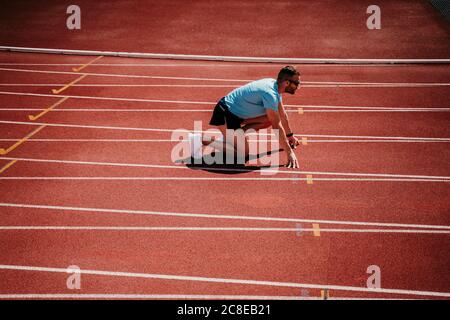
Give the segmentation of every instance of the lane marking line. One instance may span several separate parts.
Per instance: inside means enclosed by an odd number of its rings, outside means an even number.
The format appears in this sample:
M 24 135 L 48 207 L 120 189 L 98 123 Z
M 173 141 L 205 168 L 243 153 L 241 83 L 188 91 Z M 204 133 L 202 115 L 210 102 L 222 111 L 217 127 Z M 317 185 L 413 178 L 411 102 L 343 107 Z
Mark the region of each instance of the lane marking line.
M 30 133 L 25 137 L 21 139 L 13 145 L 8 148 L 9 149 L 0 148 L 0 155 L 5 155 L 9 153 L 25 142 L 31 137 L 36 134 L 44 128 L 46 127 L 45 125 L 41 125 L 41 126 Z
M 122 143 L 145 142 L 179 142 L 179 140 L 163 139 L 69 139 L 34 139 L 32 138 L 27 140 L 30 142 L 95 142 L 107 142 Z M 450 141 L 432 141 L 410 140 L 331 140 L 324 139 L 320 140 L 308 140 L 309 143 L 449 143 Z M 258 140 L 248 140 L 251 142 L 270 142 L 273 140 L 267 140 L 262 139 Z M 4 141 L 15 142 L 21 139 L 6 139 L 0 138 L 0 141 Z
M 278 69 L 286 65 L 283 63 L 260 63 L 256 64 L 251 62 L 245 63 L 227 63 L 218 61 L 201 63 L 186 63 L 180 59 L 179 63 L 169 63 L 165 62 L 161 63 L 99 63 L 94 66 L 122 67 L 200 67 L 249 67 Z M 369 68 L 377 68 L 381 67 L 388 68 L 398 68 L 400 67 L 410 69 L 420 68 L 420 66 L 403 65 L 395 64 L 350 64 L 334 64 L 326 63 L 306 64 L 298 63 L 302 67 L 323 68 L 321 67 L 342 68 L 358 67 Z M 83 62 L 77 63 L 32 63 L 0 62 L 0 66 L 74 66 L 78 66 Z
M 56 74 L 82 74 L 100 77 L 111 77 L 134 78 L 157 79 L 176 80 L 199 81 L 208 81 L 231 82 L 247 83 L 256 80 L 254 79 L 235 79 L 213 78 L 187 77 L 161 76 L 138 75 L 128 74 L 93 73 L 83 73 L 62 71 L 46 70 L 7 68 L 0 68 L 0 71 L 17 72 L 33 73 Z M 366 86 L 371 87 L 375 86 L 386 87 L 392 87 L 401 85 L 406 86 L 413 87 L 426 86 L 430 87 L 437 86 L 450 86 L 450 83 L 406 83 L 384 82 L 347 82 L 325 81 L 321 82 L 315 81 L 305 81 L 302 83 L 310 85 L 323 85 L 336 87 L 343 86 L 350 86 L 361 87 Z
M 172 231 L 170 232 L 179 231 L 206 231 L 241 232 L 287 232 L 289 233 L 296 232 L 297 236 L 300 236 L 302 232 L 318 232 L 313 236 L 320 236 L 320 231 L 332 233 L 372 233 L 405 234 L 450 234 L 450 230 L 430 230 L 408 229 L 360 229 L 346 228 L 342 229 L 332 228 L 325 228 L 321 229 L 311 228 L 303 228 L 299 227 L 295 228 L 267 228 L 245 227 L 141 227 L 107 226 L 0 226 L 0 231 L 157 231 Z
M 381 83 L 365 84 L 367 83 L 342 84 L 338 83 L 334 84 L 319 84 L 305 84 L 306 80 L 301 87 L 304 88 L 421 88 L 444 87 L 450 86 L 450 83 Z M 182 84 L 115 84 L 93 83 L 91 84 L 79 84 L 73 86 L 86 87 L 129 87 L 133 88 L 150 87 L 160 87 L 183 88 L 189 87 L 192 88 L 236 88 L 239 86 L 234 84 L 227 85 L 219 84 L 215 85 L 195 84 L 190 85 Z M 0 86 L 20 86 L 24 87 L 33 86 L 60 86 L 65 84 L 32 83 L 19 83 L 21 84 L 0 83 Z
M 143 87 L 163 87 L 186 88 L 236 88 L 239 86 L 233 84 L 227 85 L 216 85 L 194 84 L 189 85 L 185 84 L 74 84 L 73 87 L 138 87 L 136 88 Z M 0 83 L 0 86 L 10 86 L 33 87 L 43 87 L 58 86 L 62 86 L 65 84 L 59 84 L 41 83 L 37 84 L 27 83 L 16 84 L 4 83 Z
M 313 284 L 259 280 L 236 279 L 178 275 L 156 274 L 145 273 L 109 271 L 97 270 L 81 269 L 80 274 L 120 277 L 148 279 L 154 279 L 171 280 L 184 281 L 203 282 L 227 284 L 236 284 L 262 286 L 286 287 L 297 288 L 320 289 L 343 291 L 349 291 L 371 293 L 380 293 L 406 295 L 421 296 L 450 297 L 450 292 L 439 292 L 397 289 L 378 288 L 374 289 L 363 287 L 333 285 Z M 42 267 L 34 266 L 8 265 L 0 265 L 0 270 L 31 271 L 37 272 L 60 273 L 67 274 L 67 268 Z
M 335 112 L 334 108 L 338 111 L 347 110 L 347 109 L 361 111 L 361 110 L 378 111 L 394 111 L 398 110 L 415 111 L 449 111 L 450 108 L 428 107 L 374 107 L 352 106 L 327 106 L 321 105 L 309 106 L 305 105 L 304 108 L 311 109 L 329 109 Z M 140 109 L 118 108 L 72 108 L 68 110 L 119 110 L 117 111 L 125 110 L 150 110 L 148 109 Z M 202 104 L 209 103 L 205 101 L 201 102 L 182 100 L 174 101 L 176 100 L 158 100 L 158 102 L 165 103 L 183 103 Z M 287 107 L 286 111 L 292 112 L 296 112 L 296 106 L 292 105 L 284 105 Z M 28 110 L 25 108 L 2 108 L 1 110 Z M 1 94 L 17 94 L 21 95 L 23 93 L 7 92 L 1 92 Z M 182 108 L 171 107 L 171 108 L 166 110 L 187 110 Z M 212 107 L 207 109 L 199 109 L 205 111 L 213 111 Z M 43 110 L 38 108 L 32 108 L 32 110 Z M 25 95 L 38 95 L 36 94 L 31 94 L 25 93 Z M 149 100 L 145 102 L 152 102 L 155 100 Z M 52 95 L 46 95 L 44 96 L 55 97 Z M 86 97 L 85 95 L 80 97 Z M 157 110 L 162 108 L 158 108 Z
M 72 69 L 74 72 L 78 72 L 97 61 L 103 57 L 104 56 L 99 56 L 97 57 L 91 61 L 87 63 L 82 65 L 79 67 L 72 68 Z
M 195 299 L 218 300 L 319 300 L 322 298 L 316 297 L 281 296 L 266 296 L 244 295 L 215 295 L 171 294 L 0 294 L 0 299 L 166 299 L 175 300 L 186 299 L 191 300 Z M 356 298 L 350 297 L 335 297 L 328 300 L 422 300 L 420 299 L 383 298 L 364 298 L 360 297 Z
M 317 109 L 313 110 L 305 110 L 304 113 L 398 113 L 419 112 L 448 112 L 449 110 L 432 110 L 414 109 L 416 110 L 408 109 L 386 110 L 382 109 L 376 110 L 358 109 L 346 110 L 332 110 L 326 109 L 322 110 L 320 109 Z M 293 112 L 295 111 L 285 110 L 288 112 Z
M 4 172 L 18 161 L 19 160 L 14 160 L 12 161 L 11 161 L 3 167 L 0 170 L 0 174 L 2 174 Z
M 107 77 L 130 78 L 157 79 L 176 80 L 201 81 L 208 81 L 231 82 L 237 82 L 241 83 L 254 81 L 251 79 L 246 80 L 240 79 L 231 79 L 209 78 L 187 77 L 159 76 L 140 75 L 124 74 L 120 74 L 98 73 L 90 73 L 84 72 L 82 73 L 62 71 L 39 70 L 27 69 L 20 69 L 4 68 L 0 68 L 0 71 L 20 72 L 31 73 L 57 74 L 66 74 L 70 75 L 77 74 L 82 74 L 87 76 L 96 77 Z
M 69 108 L 64 109 L 54 110 L 60 112 L 210 112 L 213 110 L 207 109 L 164 109 L 160 108 L 154 109 L 87 109 Z M 38 111 L 43 109 L 31 108 L 0 108 L 0 111 Z
M 159 63 L 99 63 L 94 66 L 122 67 L 201 67 L 249 67 L 278 69 L 286 65 L 284 63 L 265 63 L 261 62 L 256 64 L 251 62 L 245 63 L 229 63 L 217 61 L 213 62 L 197 63 L 186 63 L 182 59 L 177 63 L 169 63 L 165 62 Z M 312 64 L 298 63 L 302 67 L 323 68 L 321 67 L 342 68 L 358 67 L 369 68 L 377 68 L 381 67 L 388 68 L 397 68 L 402 67 L 406 69 L 413 69 L 420 68 L 420 66 L 403 65 L 395 64 L 356 64 L 358 63 L 350 64 L 341 64 L 319 63 Z M 77 63 L 27 63 L 5 62 L 0 62 L 0 66 L 74 66 L 78 66 L 83 62 Z
M 56 127 L 80 128 L 96 129 L 119 130 L 141 131 L 162 132 L 169 132 L 171 133 L 175 131 L 185 132 L 187 133 L 192 131 L 185 129 L 167 129 L 145 128 L 137 128 L 125 127 L 103 126 L 84 125 L 70 124 L 48 123 L 25 122 L 13 121 L 5 121 L 1 120 L 0 123 L 10 124 L 29 125 L 42 125 Z M 205 130 L 201 132 L 206 132 Z
M 417 108 L 413 109 L 408 109 L 386 110 L 382 109 L 378 110 L 355 109 L 347 110 L 348 109 L 342 110 L 319 109 L 309 110 L 305 111 L 305 113 L 378 113 L 406 113 L 410 112 L 425 113 L 445 113 L 450 112 L 450 108 L 434 108 L 422 109 Z M 100 108 L 67 108 L 56 111 L 63 112 L 169 112 L 212 112 L 212 109 L 190 109 L 174 108 L 166 109 L 162 108 L 134 109 L 128 109 L 120 108 L 122 109 Z M 0 111 L 38 111 L 43 109 L 33 108 L 0 108 Z M 291 113 L 295 112 L 295 110 L 286 110 L 287 113 Z
M 313 229 L 313 235 L 316 237 L 320 237 L 320 228 L 318 223 L 314 223 L 313 225 L 312 223 Z
M 390 111 L 401 110 L 439 110 L 444 111 L 449 109 L 450 108 L 445 108 L 423 107 L 391 107 L 369 106 L 341 106 L 321 105 L 285 105 L 285 107 L 294 109 L 289 111 L 295 111 L 295 108 L 302 107 L 300 108 L 307 109 L 318 109 L 316 108 L 325 109 L 346 109 L 353 110 L 351 109 L 364 110 L 386 110 Z
M 0 203 L 0 207 L 13 208 L 24 208 L 50 210 L 61 210 L 78 212 L 99 213 L 126 214 L 136 215 L 163 216 L 171 216 L 193 218 L 221 219 L 242 220 L 263 221 L 297 223 L 318 223 L 327 224 L 364 226 L 383 227 L 391 228 L 392 227 L 429 229 L 450 230 L 450 226 L 440 225 L 403 224 L 399 223 L 366 222 L 356 221 L 330 220 L 303 219 L 299 218 L 268 217 L 260 216 L 229 215 L 211 214 L 184 213 L 174 212 L 163 212 L 143 210 L 108 209 L 102 208 L 92 208 L 78 207 L 62 206 L 42 205 L 26 204 L 4 203 Z
M 32 162 L 55 163 L 61 163 L 83 165 L 115 166 L 120 167 L 134 167 L 147 168 L 170 169 L 192 170 L 182 165 L 160 165 L 148 164 L 126 163 L 103 162 L 71 160 L 49 159 L 24 158 L 20 157 L 1 157 L 0 159 L 9 160 L 18 160 Z M 313 175 L 349 176 L 379 177 L 386 178 L 400 178 L 417 179 L 425 181 L 428 179 L 450 181 L 450 176 L 437 176 L 415 175 L 386 174 L 366 173 L 352 173 L 330 172 L 319 172 L 288 170 L 289 169 L 281 170 L 273 170 L 269 168 L 264 168 L 265 172 L 277 174 L 292 174 L 296 175 L 300 174 Z M 227 171 L 235 171 L 253 173 L 258 173 L 257 171 L 249 169 L 231 168 L 214 168 L 214 170 Z M 199 167 L 196 169 L 208 169 L 208 167 Z M 305 180 L 304 178 L 295 178 L 294 179 Z M 320 178 L 313 178 L 316 180 L 320 180 Z M 286 178 L 292 181 L 293 178 Z
M 135 98 L 104 97 L 92 96 L 81 96 L 65 95 L 68 97 L 75 99 L 101 100 L 116 101 L 140 102 L 149 103 L 163 103 L 186 104 L 192 104 L 207 105 L 214 106 L 217 102 L 198 101 L 178 100 L 162 100 Z M 375 107 L 353 106 L 325 106 L 317 105 L 313 106 L 309 105 L 302 105 L 301 108 L 310 108 L 333 109 L 339 109 L 384 110 L 396 110 L 400 109 L 405 110 L 405 109 L 412 110 L 426 110 L 429 108 L 411 108 L 399 107 L 401 108 L 393 107 Z M 28 93 L 20 92 L 16 92 L 0 91 L 0 94 L 7 95 L 31 96 L 46 97 L 54 97 L 54 95 L 48 94 Z M 290 108 L 298 108 L 300 105 L 285 105 L 285 107 Z M 447 110 L 450 108 L 433 108 L 436 110 Z M 65 97 L 63 94 L 61 97 Z
M 296 180 L 301 181 L 307 181 L 307 179 L 301 178 L 279 178 L 257 177 L 259 178 L 235 177 L 228 178 L 222 177 L 185 177 L 163 176 L 141 177 L 108 177 L 64 176 L 17 176 L 15 177 L 0 177 L 0 180 L 36 180 L 49 181 L 53 180 L 94 181 L 287 181 L 291 182 Z M 416 179 L 394 178 L 315 178 L 316 181 L 320 181 L 335 182 L 339 181 L 354 182 L 419 182 L 426 182 L 430 183 L 435 182 L 450 183 L 450 180 L 440 179 Z
M 172 133 L 176 131 L 179 132 L 184 132 L 188 133 L 192 132 L 197 133 L 210 133 L 214 131 L 198 131 L 186 129 L 174 129 L 152 128 L 127 127 L 105 126 L 71 124 L 49 123 L 42 123 L 14 121 L 10 121 L 0 120 L 0 123 L 8 124 L 27 125 L 41 125 L 59 127 L 67 127 L 80 128 L 97 129 L 118 130 L 141 131 L 164 132 L 168 132 Z M 450 141 L 450 138 L 442 138 L 420 137 L 400 137 L 366 136 L 355 136 L 333 135 L 302 134 L 295 134 L 296 137 L 326 137 L 341 138 L 356 139 L 360 138 L 367 139 L 408 140 L 436 141 Z M 274 136 L 270 133 L 268 134 L 257 134 L 257 136 Z
M 176 100 L 160 100 L 152 99 L 130 98 L 107 97 L 89 96 L 80 96 L 66 95 L 68 97 L 75 99 L 101 100 L 116 101 L 142 102 L 147 103 L 169 103 L 186 104 L 190 104 L 213 105 L 213 102 L 190 101 Z M 13 92 L 1 91 L 0 94 L 9 95 L 29 96 L 48 97 L 54 97 L 54 95 L 46 94 L 29 93 L 17 92 Z M 60 95 L 62 97 L 65 95 Z
M 311 139 L 307 141 L 310 143 L 446 143 L 450 142 L 450 141 L 434 140 L 408 140 L 404 139 L 394 140 L 385 140 L 363 139 L 359 140 L 353 139 L 348 140 L 330 139 Z M 265 142 L 269 142 L 272 140 L 268 140 Z M 265 141 L 263 140 L 258 140 L 261 141 Z
M 47 113 L 51 111 L 57 106 L 61 104 L 68 99 L 70 98 L 66 97 L 65 97 L 60 100 L 46 109 L 45 109 L 40 113 L 35 116 L 33 115 L 28 115 L 29 120 L 34 121 L 38 119 Z
M 74 84 L 80 81 L 88 75 L 83 75 L 81 76 L 70 83 L 59 89 L 52 89 L 52 93 L 54 94 L 58 94 L 62 92 L 70 87 Z

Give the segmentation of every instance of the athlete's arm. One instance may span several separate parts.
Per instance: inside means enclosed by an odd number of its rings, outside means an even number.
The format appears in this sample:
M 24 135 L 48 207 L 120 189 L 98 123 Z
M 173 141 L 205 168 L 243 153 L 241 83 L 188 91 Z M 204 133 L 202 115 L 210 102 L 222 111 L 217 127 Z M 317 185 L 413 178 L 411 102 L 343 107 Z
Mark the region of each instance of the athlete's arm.
M 279 140 L 280 146 L 286 151 L 288 159 L 287 168 L 297 168 L 299 167 L 297 159 L 294 152 L 289 145 L 288 139 L 286 137 L 286 133 L 281 120 L 280 116 L 278 112 L 271 109 L 266 109 L 266 113 L 269 121 L 271 122 L 272 128 L 279 130 Z
M 287 113 L 284 108 L 284 106 L 281 101 L 278 105 L 278 113 L 280 117 L 282 125 L 285 130 L 286 134 L 291 134 L 293 133 L 290 127 Z M 299 145 L 298 139 L 296 137 L 292 136 L 288 138 L 288 143 L 295 149 L 297 145 Z

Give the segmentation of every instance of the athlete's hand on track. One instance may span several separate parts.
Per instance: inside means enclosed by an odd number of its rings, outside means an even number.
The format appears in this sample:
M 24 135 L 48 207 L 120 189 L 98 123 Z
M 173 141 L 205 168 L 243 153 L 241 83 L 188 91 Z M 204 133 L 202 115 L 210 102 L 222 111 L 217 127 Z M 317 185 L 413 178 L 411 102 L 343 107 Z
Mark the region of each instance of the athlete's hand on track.
M 294 152 L 291 150 L 288 154 L 288 162 L 286 166 L 287 168 L 291 168 L 296 169 L 294 168 L 299 168 L 299 166 L 297 158 Z
M 288 138 L 288 142 L 292 149 L 296 149 L 296 148 L 299 144 L 299 143 L 298 139 L 294 136 L 292 136 Z

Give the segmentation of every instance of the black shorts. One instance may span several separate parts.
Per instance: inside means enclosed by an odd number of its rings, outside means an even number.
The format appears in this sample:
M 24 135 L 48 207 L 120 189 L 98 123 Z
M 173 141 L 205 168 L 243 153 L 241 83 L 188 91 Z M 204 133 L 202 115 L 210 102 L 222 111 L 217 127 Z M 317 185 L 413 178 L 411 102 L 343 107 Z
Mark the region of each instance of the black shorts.
M 210 125 L 215 126 L 227 125 L 227 129 L 231 129 L 235 130 L 241 128 L 241 125 L 244 120 L 230 112 L 227 105 L 226 105 L 223 97 L 217 104 L 214 109 L 211 119 L 209 123 Z

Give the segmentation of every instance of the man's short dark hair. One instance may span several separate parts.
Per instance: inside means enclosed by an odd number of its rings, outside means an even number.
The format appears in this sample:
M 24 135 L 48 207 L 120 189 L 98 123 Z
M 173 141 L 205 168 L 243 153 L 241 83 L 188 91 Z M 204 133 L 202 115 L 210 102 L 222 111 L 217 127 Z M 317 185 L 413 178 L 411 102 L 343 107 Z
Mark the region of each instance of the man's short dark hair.
M 285 66 L 279 71 L 277 79 L 278 82 L 284 81 L 286 79 L 291 78 L 296 75 L 299 75 L 300 77 L 300 73 L 296 70 L 294 66 Z

